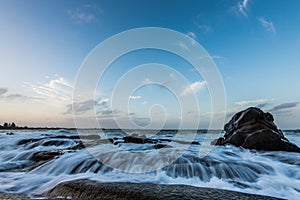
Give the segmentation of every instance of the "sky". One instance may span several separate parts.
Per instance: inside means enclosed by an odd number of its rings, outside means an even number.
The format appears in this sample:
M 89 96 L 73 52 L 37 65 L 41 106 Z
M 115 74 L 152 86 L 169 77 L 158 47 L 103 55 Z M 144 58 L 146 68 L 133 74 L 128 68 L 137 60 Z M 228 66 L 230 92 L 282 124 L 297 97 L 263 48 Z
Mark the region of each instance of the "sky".
M 185 123 L 184 128 L 194 128 L 196 119 L 200 121 L 196 128 L 208 128 L 212 114 L 223 113 L 225 117 L 224 122 L 228 121 L 233 114 L 250 106 L 256 106 L 273 114 L 277 125 L 284 129 L 300 128 L 300 55 L 300 1 L 264 0 L 213 0 L 209 1 L 149 0 L 62 1 L 55 0 L 49 1 L 29 0 L 25 2 L 18 0 L 0 0 L 0 66 L 1 70 L 0 89 L 0 124 L 13 121 L 20 126 L 75 127 L 74 116 L 81 121 L 76 126 L 93 128 L 99 126 L 91 122 L 91 118 L 96 118 L 101 127 L 114 128 L 120 123 L 129 129 L 131 121 L 140 127 L 151 127 L 178 128 L 184 117 Z M 96 88 L 92 88 L 95 94 L 94 98 L 82 98 L 78 100 L 73 98 L 77 79 L 82 65 L 94 49 L 109 38 L 124 31 L 145 27 L 160 27 L 180 32 L 192 41 L 200 44 L 214 62 L 222 81 L 226 96 L 225 100 L 221 99 L 226 105 L 225 109 L 214 110 L 207 80 L 188 62 L 174 53 L 155 49 L 142 49 L 130 52 L 115 59 L 100 78 Z M 121 93 L 135 84 L 136 88 L 125 98 L 119 98 Z M 189 51 L 185 43 L 174 41 L 182 51 Z M 138 66 L 153 64 L 143 71 L 138 71 Z M 196 96 L 196 103 L 192 102 L 192 96 Z M 179 81 L 182 75 L 187 82 Z M 113 47 L 106 52 L 114 52 Z M 160 38 L 162 42 L 167 38 Z M 84 81 L 89 82 L 89 77 Z M 168 89 L 174 88 L 173 92 Z

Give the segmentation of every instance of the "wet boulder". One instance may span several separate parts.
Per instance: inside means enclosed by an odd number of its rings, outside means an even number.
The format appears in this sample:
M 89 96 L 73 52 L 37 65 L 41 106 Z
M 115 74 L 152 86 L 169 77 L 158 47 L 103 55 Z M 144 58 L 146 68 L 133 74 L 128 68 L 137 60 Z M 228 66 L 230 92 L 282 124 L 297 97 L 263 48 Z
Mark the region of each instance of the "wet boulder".
M 60 150 L 54 150 L 50 151 L 43 151 L 34 153 L 32 159 L 33 160 L 37 162 L 50 160 L 57 156 L 61 155 L 62 153 L 62 151 Z
M 156 144 L 158 141 L 155 139 L 147 138 L 147 137 L 143 135 L 144 136 L 127 136 L 123 137 L 124 143 L 131 143 L 142 144 L 149 143 Z
M 260 109 L 255 107 L 251 107 L 235 114 L 231 119 L 224 127 L 224 129 L 226 132 L 224 136 L 212 142 L 212 144 L 219 145 L 224 145 L 229 144 L 248 149 L 260 150 L 265 151 L 281 151 L 296 152 L 300 152 L 300 148 L 294 144 L 288 141 L 284 136 L 281 130 L 275 125 L 273 115 L 267 112 L 267 114 Z

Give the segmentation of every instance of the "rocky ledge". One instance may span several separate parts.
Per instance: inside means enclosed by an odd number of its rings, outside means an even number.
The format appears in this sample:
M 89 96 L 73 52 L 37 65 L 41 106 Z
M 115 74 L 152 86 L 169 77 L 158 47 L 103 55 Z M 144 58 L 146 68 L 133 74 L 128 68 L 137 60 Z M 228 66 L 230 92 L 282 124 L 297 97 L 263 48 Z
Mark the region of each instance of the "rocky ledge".
M 224 136 L 212 142 L 212 144 L 219 145 L 224 145 L 229 144 L 248 149 L 263 151 L 281 151 L 296 152 L 300 152 L 300 148 L 295 145 L 289 141 L 284 136 L 281 130 L 275 125 L 273 115 L 267 112 L 267 114 L 260 109 L 255 107 L 251 107 L 247 109 L 237 113 L 231 119 L 224 127 L 224 129 L 226 132 Z
M 22 200 L 39 199 L 58 199 L 62 200 L 67 199 L 80 199 L 93 200 L 97 199 L 114 200 L 162 200 L 166 199 L 175 200 L 188 200 L 192 199 L 215 200 L 223 199 L 234 200 L 238 199 L 253 200 L 277 200 L 278 198 L 253 194 L 250 194 L 220 189 L 204 188 L 185 185 L 170 185 L 146 183 L 103 183 L 84 179 L 75 180 L 66 182 L 62 182 L 49 191 L 40 196 L 31 196 L 31 198 L 23 194 L 18 194 L 0 193 L 0 199 Z
M 82 179 L 80 180 L 76 180 L 65 182 L 59 184 L 51 190 L 46 193 L 45 192 L 45 196 L 52 198 L 62 197 L 66 198 L 75 199 L 104 199 L 109 200 L 146 199 L 148 200 L 173 199 L 183 200 L 198 199 L 261 199 L 259 200 L 277 199 L 277 198 L 231 191 L 218 189 L 204 188 L 190 186 L 184 185 L 170 185 L 146 183 L 104 183 L 88 180 Z

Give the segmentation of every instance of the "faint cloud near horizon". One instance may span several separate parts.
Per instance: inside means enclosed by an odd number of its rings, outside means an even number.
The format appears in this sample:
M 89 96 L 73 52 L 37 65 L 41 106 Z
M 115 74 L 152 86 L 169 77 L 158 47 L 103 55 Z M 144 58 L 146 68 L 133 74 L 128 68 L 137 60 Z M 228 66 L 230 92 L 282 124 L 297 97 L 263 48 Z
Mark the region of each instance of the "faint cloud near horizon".
M 79 8 L 73 9 L 68 10 L 67 13 L 68 15 L 71 19 L 73 21 L 80 24 L 85 23 L 90 23 L 96 20 L 99 14 L 103 13 L 103 10 L 99 7 L 100 6 L 87 4 Z
M 62 114 L 71 114 L 73 113 L 78 115 L 85 114 L 89 111 L 93 111 L 95 108 L 95 113 L 99 114 L 99 113 L 103 114 L 104 113 L 112 113 L 112 111 L 113 110 L 109 109 L 109 99 L 107 98 L 99 98 L 101 99 L 97 100 L 90 99 L 78 102 L 74 102 L 69 104 L 65 106 L 67 110 L 67 111 Z
M 256 19 L 261 23 L 261 24 L 264 29 L 268 32 L 275 34 L 276 34 L 276 30 L 274 24 L 271 20 L 267 20 L 263 17 L 260 17 Z
M 0 88 L 0 96 L 1 96 L 9 91 L 8 90 L 7 88 L 6 88 Z
M 239 101 L 235 102 L 236 105 L 243 106 L 251 104 L 262 104 L 268 102 L 266 101 L 270 101 L 267 99 L 258 99 L 254 100 L 249 100 Z
M 35 100 L 44 100 L 43 98 L 35 97 L 27 96 L 19 94 L 12 94 L 8 95 L 4 97 L 0 97 L 0 99 L 3 99 L 9 101 L 15 101 L 13 100 L 20 101 Z
M 287 103 L 283 103 L 273 107 L 274 108 L 272 108 L 267 111 L 272 112 L 278 112 L 284 110 L 293 108 L 297 107 L 297 106 L 300 102 L 289 102 Z
M 7 94 L 8 93 L 8 89 L 6 88 L 0 87 L 0 100 L 12 101 L 17 100 L 23 101 L 30 100 L 43 100 L 43 98 L 31 96 L 27 96 L 22 94 L 17 93 Z
M 130 95 L 129 98 L 130 99 L 134 100 L 142 98 L 140 97 L 142 96 L 138 96 Z

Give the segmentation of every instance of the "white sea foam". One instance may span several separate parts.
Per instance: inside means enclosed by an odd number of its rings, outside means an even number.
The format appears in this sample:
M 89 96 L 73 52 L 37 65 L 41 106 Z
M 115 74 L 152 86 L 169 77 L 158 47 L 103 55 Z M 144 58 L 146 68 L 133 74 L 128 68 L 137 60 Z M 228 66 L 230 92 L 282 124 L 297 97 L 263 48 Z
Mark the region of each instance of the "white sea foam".
M 215 147 L 209 155 L 203 158 L 197 157 L 199 149 L 199 145 L 192 145 L 181 157 L 171 164 L 153 172 L 143 173 L 127 173 L 117 168 L 114 168 L 100 163 L 85 149 L 73 151 L 67 151 L 62 155 L 28 172 L 22 172 L 21 170 L 34 164 L 31 158 L 34 152 L 66 148 L 76 143 L 77 139 L 59 138 L 54 139 L 66 142 L 49 143 L 54 138 L 46 138 L 49 136 L 68 135 L 74 135 L 76 132 L 69 132 L 65 130 L 55 131 L 17 132 L 13 135 L 8 135 L 4 132 L 0 133 L 0 191 L 5 192 L 36 194 L 40 194 L 52 188 L 60 182 L 77 179 L 90 179 L 105 182 L 144 182 L 162 184 L 183 184 L 201 187 L 224 189 L 291 199 L 298 199 L 300 195 L 300 154 L 287 152 L 267 152 L 263 153 L 255 152 L 231 146 L 220 147 L 220 146 Z M 122 143 L 117 145 L 109 144 L 104 144 L 93 147 L 104 155 L 109 155 L 108 158 L 114 160 L 115 165 L 129 165 L 126 160 L 133 161 L 125 157 L 125 152 L 119 151 L 104 152 L 109 149 L 113 146 L 121 148 L 127 151 L 146 151 L 150 156 L 144 162 L 151 162 L 151 156 L 158 156 L 152 153 L 155 151 L 152 144 L 145 145 L 128 143 L 123 145 Z M 299 146 L 300 140 L 299 132 L 289 132 L 285 135 Z M 172 138 L 172 132 L 154 136 L 152 137 L 165 139 Z M 39 139 L 44 138 L 43 140 L 17 145 L 18 142 L 25 139 Z M 121 137 L 122 133 L 118 132 L 117 133 L 111 132 L 109 137 Z M 203 140 L 203 134 L 198 134 L 195 139 L 200 142 Z M 165 149 L 166 156 L 172 154 L 173 149 Z M 91 134 L 97 133 L 90 131 L 85 132 Z M 138 167 L 145 167 L 142 162 Z M 139 159 L 134 162 L 141 162 Z

